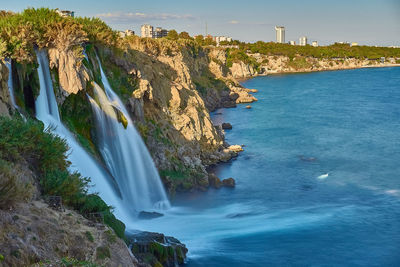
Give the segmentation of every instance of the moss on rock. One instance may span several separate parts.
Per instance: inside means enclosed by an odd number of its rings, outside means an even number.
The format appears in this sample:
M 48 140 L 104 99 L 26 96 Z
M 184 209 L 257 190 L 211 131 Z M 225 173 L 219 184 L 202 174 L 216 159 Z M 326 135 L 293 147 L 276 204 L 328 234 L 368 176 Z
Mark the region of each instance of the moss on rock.
M 61 117 L 63 121 L 66 125 L 72 132 L 76 133 L 78 140 L 85 149 L 94 155 L 99 156 L 98 151 L 93 141 L 92 134 L 93 129 L 94 125 L 94 121 L 92 115 L 92 111 L 87 99 L 85 91 L 80 91 L 76 94 L 71 94 L 66 98 L 61 107 Z
M 40 86 L 39 77 L 37 71 L 38 66 L 37 62 L 27 63 L 21 63 L 14 61 L 12 63 L 13 81 L 14 89 L 16 104 L 23 110 L 29 114 L 33 116 L 35 115 L 35 101 L 38 96 L 40 92 Z

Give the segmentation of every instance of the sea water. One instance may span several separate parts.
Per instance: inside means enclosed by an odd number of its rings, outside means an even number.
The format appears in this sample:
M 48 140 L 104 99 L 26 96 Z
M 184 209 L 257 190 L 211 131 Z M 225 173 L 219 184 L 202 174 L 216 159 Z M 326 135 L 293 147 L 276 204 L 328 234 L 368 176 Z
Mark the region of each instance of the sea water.
M 205 193 L 192 193 L 175 197 L 172 209 L 159 219 L 138 223 L 133 227 L 173 235 L 188 245 L 189 251 L 188 266 L 400 266 L 400 68 L 373 68 L 365 69 L 299 74 L 275 75 L 254 78 L 243 83 L 245 87 L 258 89 L 256 96 L 259 100 L 248 109 L 241 105 L 234 109 L 222 109 L 213 113 L 214 123 L 230 122 L 234 129 L 226 131 L 226 139 L 231 144 L 245 144 L 244 152 L 235 160 L 212 169 L 221 178 L 234 177 L 237 183 L 235 189 L 224 188 L 219 190 L 212 189 Z

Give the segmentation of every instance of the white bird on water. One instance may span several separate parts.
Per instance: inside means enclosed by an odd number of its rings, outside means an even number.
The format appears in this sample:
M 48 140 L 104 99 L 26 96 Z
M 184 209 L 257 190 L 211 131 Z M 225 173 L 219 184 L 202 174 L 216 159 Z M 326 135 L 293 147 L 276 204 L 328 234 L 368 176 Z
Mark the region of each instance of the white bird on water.
M 322 180 L 327 178 L 329 175 L 329 173 L 325 173 L 327 174 L 323 174 L 317 177 L 317 178 Z

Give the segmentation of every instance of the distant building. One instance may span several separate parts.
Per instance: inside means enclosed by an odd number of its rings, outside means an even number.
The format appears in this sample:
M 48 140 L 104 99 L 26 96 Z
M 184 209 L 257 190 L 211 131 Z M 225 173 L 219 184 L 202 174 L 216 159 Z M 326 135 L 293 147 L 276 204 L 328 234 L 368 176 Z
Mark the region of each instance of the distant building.
M 305 36 L 301 37 L 299 39 L 299 45 L 302 46 L 306 46 L 307 44 L 307 37 Z
M 285 43 L 285 27 L 281 26 L 275 26 L 276 34 L 276 42 L 279 43 Z
M 59 10 L 58 8 L 54 10 L 61 16 L 64 17 L 74 17 L 74 13 L 76 12 L 72 11 L 64 10 Z
M 141 37 L 148 38 L 152 38 L 154 39 L 166 37 L 168 34 L 168 30 L 164 29 L 160 27 L 155 28 L 151 25 L 147 24 L 141 26 Z
M 352 46 L 358 46 L 358 43 L 357 42 L 353 42 L 349 45 Z
M 312 44 L 313 47 L 318 47 L 319 45 L 318 46 L 318 41 L 313 41 Z
M 123 37 L 135 35 L 135 32 L 132 30 L 126 29 L 128 30 L 122 31 L 119 32 L 120 37 L 124 38 Z
M 153 38 L 154 30 L 153 26 L 152 26 L 148 24 L 145 24 L 141 26 L 141 37 L 146 38 Z
M 168 30 L 164 29 L 160 27 L 157 27 L 154 32 L 153 37 L 154 38 L 162 38 L 167 36 L 168 34 Z
M 231 37 L 223 36 L 215 36 L 214 38 L 213 36 L 213 40 L 217 43 L 217 46 L 219 46 L 220 42 L 232 42 L 232 38 Z
M 292 40 L 288 42 L 290 43 L 288 44 L 292 45 L 296 45 L 296 42 Z

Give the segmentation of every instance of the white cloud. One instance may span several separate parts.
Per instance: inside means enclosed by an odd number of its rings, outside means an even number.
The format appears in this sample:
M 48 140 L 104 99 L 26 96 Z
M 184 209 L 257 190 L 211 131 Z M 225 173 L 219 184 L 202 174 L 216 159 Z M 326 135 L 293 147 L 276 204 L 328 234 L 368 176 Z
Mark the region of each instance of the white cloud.
M 239 21 L 235 20 L 232 20 L 228 22 L 231 24 L 239 24 Z
M 194 19 L 193 15 L 188 14 L 182 15 L 165 13 L 155 14 L 149 14 L 137 12 L 133 13 L 134 12 L 112 12 L 110 13 L 106 13 L 98 14 L 95 16 L 110 22 L 118 23 L 122 23 L 141 22 L 155 20 L 164 20 L 162 21 L 169 20 L 190 19 Z

